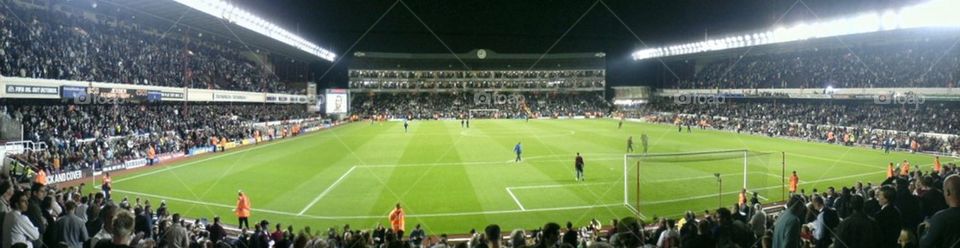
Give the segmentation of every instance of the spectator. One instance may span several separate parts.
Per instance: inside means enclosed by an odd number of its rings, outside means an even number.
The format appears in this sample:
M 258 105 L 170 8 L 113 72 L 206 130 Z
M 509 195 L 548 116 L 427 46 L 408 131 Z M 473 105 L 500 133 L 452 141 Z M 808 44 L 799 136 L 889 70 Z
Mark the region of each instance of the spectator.
M 787 203 L 787 209 L 781 213 L 780 217 L 775 221 L 772 247 L 779 248 L 793 248 L 800 247 L 800 233 L 801 223 L 800 216 L 805 215 L 803 200 L 798 196 L 794 194 Z
M 485 237 L 487 242 L 486 245 L 489 248 L 501 248 L 501 230 L 499 226 L 495 224 L 490 224 L 485 229 Z M 419 226 L 418 224 L 415 230 L 419 230 Z M 411 237 L 413 234 L 411 232 Z M 416 246 L 419 247 L 419 245 Z
M 813 236 L 816 241 L 816 247 L 821 247 L 825 248 L 829 247 L 832 243 L 836 226 L 839 224 L 840 220 L 837 211 L 831 208 L 826 206 L 823 198 L 819 197 L 813 197 L 812 201 L 814 209 L 819 212 L 814 223 L 813 228 L 814 235 Z M 842 201 L 835 201 L 835 203 L 845 203 Z
M 187 230 L 182 226 L 182 221 L 178 213 L 174 213 L 172 216 L 172 221 L 167 229 L 164 234 L 162 239 L 165 247 L 176 248 L 188 248 L 190 247 Z
M 510 236 L 511 238 L 511 248 L 521 248 L 526 247 L 526 235 L 523 229 L 514 229 Z
M 34 242 L 40 239 L 41 235 L 37 227 L 32 224 L 28 216 L 22 213 L 27 211 L 29 207 L 29 192 L 15 192 L 10 199 L 12 210 L 6 213 L 2 227 L 2 233 L 3 237 L 2 244 L 2 248 L 9 248 L 16 244 L 22 244 L 28 248 L 32 248 Z
M 679 239 L 680 235 L 674 228 L 675 221 L 672 219 L 668 219 L 664 222 L 666 229 L 660 235 L 656 245 L 659 247 L 675 247 L 679 245 Z
M 878 196 L 878 201 L 881 206 L 881 210 L 874 215 L 876 219 L 881 232 L 878 238 L 879 243 L 879 247 L 896 247 L 898 238 L 902 227 L 902 221 L 899 209 L 892 203 L 896 201 L 896 192 L 891 186 L 885 186 L 880 189 Z
M 216 243 L 222 240 L 226 237 L 226 233 L 220 221 L 220 217 L 219 216 L 215 217 L 214 218 L 213 224 L 207 227 L 207 231 L 209 232 L 210 240 L 214 243 Z
M 26 214 L 32 223 L 38 230 L 40 234 L 46 234 L 47 218 L 44 217 L 44 212 L 42 206 L 42 202 L 46 197 L 47 192 L 45 189 L 44 185 L 37 183 L 32 183 L 30 190 L 30 197 L 28 207 Z M 42 239 L 33 240 L 33 246 L 42 247 L 43 243 Z
M 409 240 L 414 247 L 421 247 L 423 242 L 426 238 L 426 235 L 424 230 L 422 229 L 420 224 L 415 225 L 415 229 L 411 231 Z
M 82 248 L 84 243 L 89 239 L 89 235 L 82 219 L 81 219 L 75 215 L 76 203 L 72 201 L 68 201 L 65 205 L 65 215 L 60 217 L 60 218 L 57 222 L 57 244 L 64 244 L 69 248 Z
M 943 196 L 949 208 L 943 210 L 938 212 L 929 219 L 928 218 L 926 233 L 920 238 L 920 247 L 956 247 L 960 242 L 960 195 L 956 195 L 960 192 L 960 175 L 953 174 L 945 179 L 943 185 Z
M 95 248 L 126 248 L 133 247 L 130 245 L 135 245 L 134 238 L 134 230 L 135 220 L 133 214 L 126 210 L 118 209 L 111 221 L 111 240 L 108 242 L 101 242 L 96 244 Z
M 543 228 L 542 233 L 538 242 L 534 247 L 537 248 L 550 248 L 557 247 L 560 243 L 560 225 L 551 222 L 546 224 Z

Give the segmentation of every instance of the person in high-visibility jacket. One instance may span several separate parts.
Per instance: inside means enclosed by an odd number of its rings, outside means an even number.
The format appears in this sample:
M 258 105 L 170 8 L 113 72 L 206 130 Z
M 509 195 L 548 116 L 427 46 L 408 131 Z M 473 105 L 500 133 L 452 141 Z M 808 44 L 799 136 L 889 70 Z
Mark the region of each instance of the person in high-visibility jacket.
M 934 160 L 934 171 L 939 173 L 940 171 L 941 173 L 942 165 L 940 161 L 939 156 L 936 156 Z
M 405 223 L 405 219 L 403 210 L 400 204 L 397 202 L 395 209 L 392 210 L 389 215 L 389 220 L 391 224 L 392 231 L 397 235 L 397 240 L 401 240 L 403 236 Z
M 152 165 L 155 163 L 156 155 L 156 151 L 152 145 L 149 145 L 147 151 L 148 165 Z
M 895 176 L 895 171 L 893 162 L 891 162 L 888 164 L 887 171 L 887 178 L 890 178 Z
M 904 176 L 909 176 L 910 170 L 910 163 L 906 160 L 905 159 L 901 165 L 901 175 Z
M 35 178 L 35 182 L 40 184 L 42 185 L 46 185 L 47 183 L 47 179 L 45 170 L 41 168 L 38 168 L 37 171 Z
M 238 191 L 238 198 L 236 208 L 233 210 L 238 218 L 239 226 L 242 230 L 244 228 L 249 229 L 249 223 L 248 219 L 251 213 L 250 201 L 248 197 L 242 191 Z
M 792 193 L 796 193 L 797 191 L 799 180 L 798 176 L 796 171 L 793 171 L 791 176 L 789 180 L 789 192 Z
M 221 152 L 225 151 L 225 147 L 227 143 L 228 142 L 226 138 L 222 136 L 220 139 L 220 148 Z

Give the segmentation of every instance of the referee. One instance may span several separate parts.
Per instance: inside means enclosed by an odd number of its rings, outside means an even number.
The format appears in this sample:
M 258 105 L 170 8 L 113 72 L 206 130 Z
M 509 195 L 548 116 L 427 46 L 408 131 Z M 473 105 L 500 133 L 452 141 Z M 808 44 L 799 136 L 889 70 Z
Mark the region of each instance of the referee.
M 575 160 L 576 180 L 579 181 L 584 181 L 584 173 L 583 175 L 584 163 L 583 159 L 580 154 L 578 152 Z

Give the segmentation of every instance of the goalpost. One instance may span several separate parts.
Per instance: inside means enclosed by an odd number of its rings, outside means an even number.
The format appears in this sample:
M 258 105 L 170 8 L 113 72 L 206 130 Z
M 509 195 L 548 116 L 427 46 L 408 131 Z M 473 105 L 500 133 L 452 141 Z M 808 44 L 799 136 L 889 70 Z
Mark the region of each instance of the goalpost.
M 623 163 L 623 204 L 638 216 L 652 215 L 661 216 L 680 216 L 686 211 L 701 211 L 707 209 L 712 211 L 718 207 L 730 207 L 737 203 L 739 191 L 746 188 L 748 201 L 755 191 L 762 203 L 782 200 L 783 183 L 784 173 L 782 160 L 773 153 L 738 149 L 708 151 L 671 153 L 625 154 Z

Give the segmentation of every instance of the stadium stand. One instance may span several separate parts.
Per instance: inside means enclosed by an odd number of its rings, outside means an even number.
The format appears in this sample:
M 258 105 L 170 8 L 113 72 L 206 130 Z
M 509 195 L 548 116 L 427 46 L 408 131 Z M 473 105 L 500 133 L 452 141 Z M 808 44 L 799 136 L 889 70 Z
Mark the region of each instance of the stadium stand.
M 680 80 L 668 88 L 695 89 L 710 89 L 803 88 L 825 88 L 829 86 L 837 88 L 905 88 L 928 87 L 956 87 L 960 76 L 960 51 L 949 48 L 954 44 L 953 39 L 924 39 L 912 41 L 896 42 L 890 44 L 853 44 L 841 46 L 821 47 L 795 47 L 787 51 L 763 53 L 755 52 L 713 60 L 693 60 L 683 66 L 698 67 L 692 73 L 680 75 Z
M 308 118 L 315 115 L 306 112 L 303 106 L 291 105 L 238 104 L 226 105 L 217 104 L 197 105 L 169 104 L 169 105 L 3 105 L 3 114 L 22 122 L 24 126 L 25 139 L 48 144 L 50 148 L 40 152 L 27 151 L 15 156 L 23 163 L 45 169 L 49 174 L 92 167 L 99 169 L 103 166 L 146 157 L 148 148 L 154 147 L 156 154 L 173 153 L 183 153 L 193 148 L 208 145 L 211 138 L 222 137 L 234 142 L 253 137 L 255 128 L 250 124 L 275 121 L 283 121 Z
M 955 164 L 946 164 L 939 172 L 915 170 L 908 174 L 894 176 L 878 184 L 838 185 L 820 193 L 799 193 L 792 195 L 784 212 L 778 212 L 785 206 L 763 208 L 759 199 L 750 199 L 751 205 L 707 211 L 701 216 L 690 212 L 678 219 L 660 218 L 650 221 L 656 225 L 650 226 L 632 216 L 605 225 L 594 219 L 584 227 L 569 226 L 562 231 L 559 225 L 551 222 L 536 230 L 515 230 L 506 238 L 490 239 L 491 235 L 503 236 L 498 227 L 463 237 L 457 245 L 444 234 L 398 238 L 389 229 L 359 230 L 345 226 L 341 229 L 313 230 L 309 227 L 278 226 L 272 229 L 268 220 L 259 221 L 252 230 L 239 230 L 237 235 L 226 235 L 224 224 L 215 216 L 212 222 L 182 220 L 174 209 L 168 209 L 165 204 L 126 198 L 105 200 L 101 193 L 83 192 L 81 187 L 54 189 L 35 184 L 29 187 L 13 183 L 9 177 L 0 178 L 0 211 L 8 218 L 18 218 L 24 212 L 23 224 L 40 231 L 38 235 L 32 236 L 5 223 L 2 235 L 14 236 L 4 239 L 31 242 L 34 247 L 59 244 L 81 244 L 102 247 L 98 242 L 119 242 L 115 239 L 104 238 L 124 231 L 117 228 L 119 216 L 135 214 L 137 235 L 129 240 L 120 240 L 121 244 L 136 247 L 271 247 L 361 247 L 674 247 L 791 247 L 830 243 L 838 247 L 897 247 L 901 245 L 928 247 L 948 247 L 958 241 L 955 230 L 947 223 L 960 205 L 960 200 L 955 193 L 960 187 L 960 171 Z M 81 222 L 88 235 L 73 237 L 52 234 L 69 224 L 63 219 L 75 219 Z M 112 231 L 103 222 L 112 220 Z M 934 214 L 945 209 L 949 211 Z
M 861 145 L 881 149 L 889 142 L 896 149 L 917 152 L 925 151 L 947 154 L 960 154 L 960 138 L 940 135 L 924 135 L 925 133 L 954 134 L 959 132 L 957 124 L 960 118 L 952 109 L 956 109 L 955 103 L 949 102 L 930 103 L 919 105 L 880 105 L 867 101 L 776 100 L 770 99 L 755 99 L 753 100 L 728 101 L 721 104 L 679 104 L 668 101 L 659 102 L 652 107 L 652 120 L 664 123 L 682 123 L 702 127 L 765 135 L 790 137 L 848 145 Z M 918 144 L 917 148 L 910 147 L 915 140 Z
M 537 94 L 531 93 L 508 95 L 517 99 L 524 99 L 514 103 L 494 104 L 477 103 L 473 94 L 461 93 L 391 93 L 355 96 L 352 104 L 355 108 L 355 113 L 365 117 L 377 115 L 385 115 L 389 118 L 431 119 L 438 118 L 461 118 L 470 114 L 470 109 L 488 108 L 497 109 L 499 118 L 522 118 L 528 115 L 527 108 L 532 117 L 545 117 L 550 118 L 580 116 L 605 116 L 610 110 L 611 106 L 600 93 L 592 92 L 582 93 L 543 93 Z M 489 118 L 494 116 L 484 116 L 476 114 L 472 116 Z
M 245 59 L 241 54 L 245 49 L 237 43 L 229 44 L 189 35 L 187 30 L 179 29 L 166 33 L 133 23 L 86 19 L 82 13 L 70 13 L 50 8 L 41 8 L 21 6 L 14 1 L 0 8 L 0 62 L 0 74 L 8 76 L 131 84 L 280 93 L 303 93 L 302 90 L 290 89 L 270 70 L 254 61 Z

